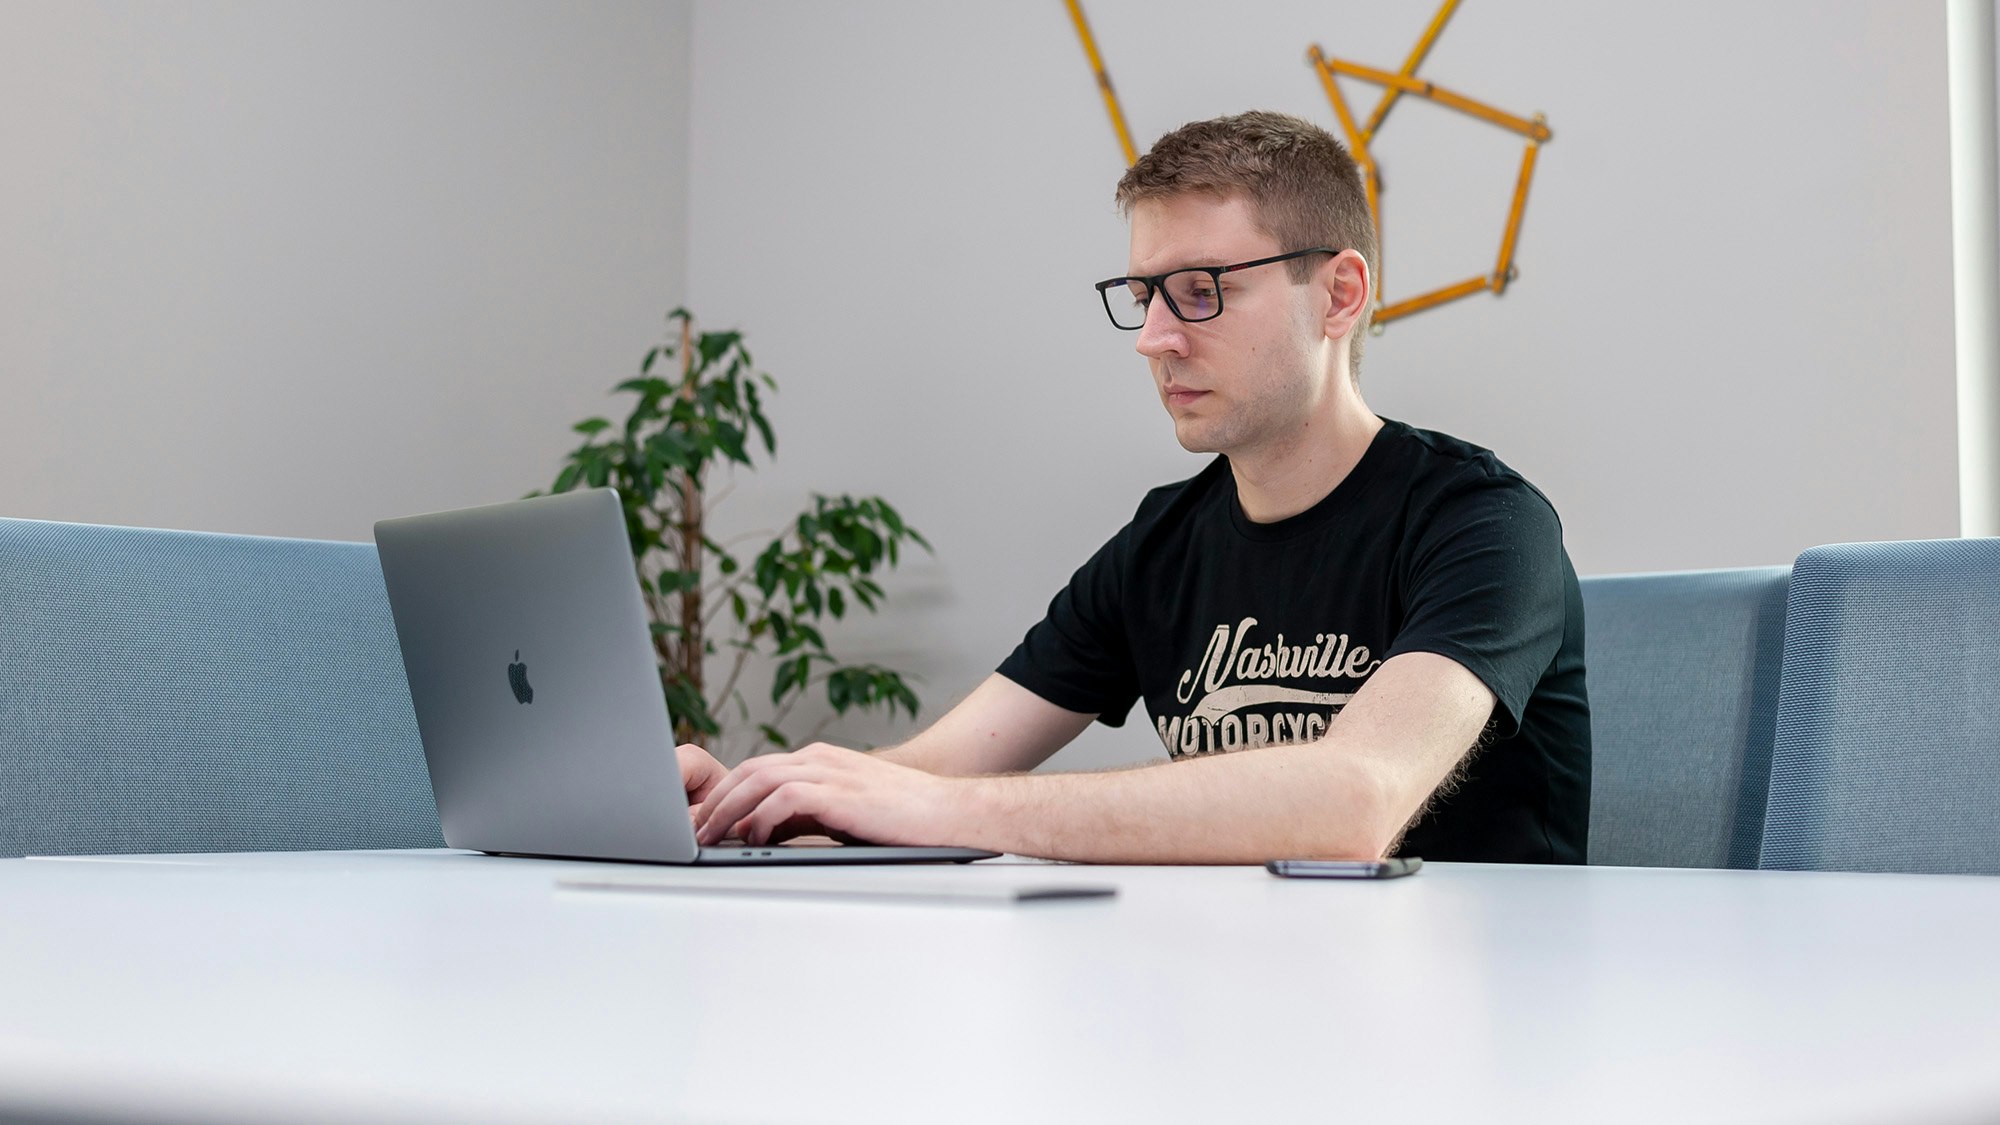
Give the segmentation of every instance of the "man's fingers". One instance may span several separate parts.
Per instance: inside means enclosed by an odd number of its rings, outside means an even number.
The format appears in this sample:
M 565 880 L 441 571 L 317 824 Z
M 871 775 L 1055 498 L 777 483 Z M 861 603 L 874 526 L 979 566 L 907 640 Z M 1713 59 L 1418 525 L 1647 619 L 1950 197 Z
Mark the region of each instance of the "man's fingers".
M 683 744 L 676 748 L 678 763 L 690 806 L 701 804 L 729 772 L 703 748 L 692 744 Z
M 747 817 L 780 785 L 796 777 L 803 767 L 794 763 L 778 761 L 774 757 L 770 763 L 752 768 L 754 759 L 735 770 L 717 789 L 715 793 L 704 805 L 704 827 L 697 835 L 702 844 L 713 844 L 726 836 L 726 830 Z
M 721 807 L 744 777 L 753 775 L 768 766 L 769 758 L 754 757 L 747 760 L 732 771 L 728 771 L 711 786 L 702 796 L 700 818 L 697 822 L 697 827 L 704 825 L 717 808 Z
M 781 785 L 762 801 L 742 825 L 742 838 L 748 843 L 762 845 L 770 842 L 780 827 L 793 819 L 809 816 L 817 786 L 809 782 L 794 780 Z

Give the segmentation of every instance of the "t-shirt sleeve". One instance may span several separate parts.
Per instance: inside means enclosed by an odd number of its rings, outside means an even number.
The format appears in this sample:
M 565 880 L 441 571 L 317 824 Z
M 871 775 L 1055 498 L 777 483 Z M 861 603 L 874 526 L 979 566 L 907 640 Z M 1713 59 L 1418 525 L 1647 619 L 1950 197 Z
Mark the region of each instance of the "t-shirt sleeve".
M 1429 652 L 1445 656 L 1465 666 L 1495 693 L 1502 712 L 1500 737 L 1517 734 L 1527 701 L 1558 652 L 1566 627 L 1565 560 L 1559 520 L 1549 502 L 1519 479 L 1488 478 L 1443 498 L 1416 534 L 1406 579 L 1404 624 L 1390 646 L 1389 658 L 1406 652 Z
M 1079 568 L 1050 604 L 1045 618 L 1033 627 L 1009 657 L 997 669 L 1000 674 L 1060 708 L 1094 715 L 1107 726 L 1121 726 L 1139 694 L 1136 671 L 1124 625 L 1123 587 L 1132 527 L 1125 527 Z

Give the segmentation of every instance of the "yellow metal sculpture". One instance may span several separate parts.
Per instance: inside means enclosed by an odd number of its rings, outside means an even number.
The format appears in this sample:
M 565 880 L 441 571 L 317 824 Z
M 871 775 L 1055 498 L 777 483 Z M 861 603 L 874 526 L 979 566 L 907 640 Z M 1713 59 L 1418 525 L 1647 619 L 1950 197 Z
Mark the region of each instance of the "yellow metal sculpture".
M 1526 144 L 1494 271 L 1394 303 L 1382 303 L 1380 271 L 1376 280 L 1377 304 L 1372 323 L 1377 331 L 1397 319 L 1483 291 L 1501 294 L 1517 276 L 1514 256 L 1539 147 L 1553 138 L 1542 114 L 1524 119 L 1417 77 L 1417 71 L 1458 6 L 1459 0 L 1445 0 L 1398 72 L 1391 72 L 1327 56 L 1317 44 L 1308 49 L 1307 60 L 1319 77 L 1361 172 L 1380 247 L 1384 241 L 1381 176 L 1371 147 L 1398 98 L 1407 93 L 1523 136 Z M 1123 114 L 1078 0 L 1065 0 L 1091 64 L 1128 163 L 1138 159 Z M 1334 76 L 1345 76 L 1382 87 L 1382 95 L 1365 122 L 1358 124 Z
M 1067 6 L 1093 70 L 1128 166 L 1137 161 L 1138 157 L 1114 90 L 1078 0 L 1066 0 Z

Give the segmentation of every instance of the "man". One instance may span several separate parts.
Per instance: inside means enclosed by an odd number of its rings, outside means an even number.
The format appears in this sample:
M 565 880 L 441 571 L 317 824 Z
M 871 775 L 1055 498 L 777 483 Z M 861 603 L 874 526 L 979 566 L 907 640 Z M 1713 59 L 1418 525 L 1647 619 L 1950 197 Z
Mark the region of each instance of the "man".
M 1131 224 L 1129 275 L 1098 286 L 1114 325 L 1133 331 L 1182 446 L 1219 455 L 1195 478 L 1150 492 L 1131 521 L 1082 567 L 1000 669 L 934 725 L 902 745 L 870 754 L 822 744 L 750 760 L 731 772 L 692 745 L 678 751 L 702 843 L 829 832 L 885 844 L 964 845 L 1052 858 L 1113 863 L 1252 863 L 1279 857 L 1369 858 L 1397 853 L 1434 859 L 1583 863 L 1590 761 L 1581 600 L 1554 510 L 1539 492 L 1482 448 L 1375 416 L 1360 398 L 1357 369 L 1377 267 L 1374 235 L 1355 163 L 1327 132 L 1296 118 L 1262 112 L 1190 124 L 1161 139 L 1119 182 L 1116 198 Z M 1116 726 L 1143 696 L 1171 760 L 1103 773 L 1026 774 L 1096 720 Z

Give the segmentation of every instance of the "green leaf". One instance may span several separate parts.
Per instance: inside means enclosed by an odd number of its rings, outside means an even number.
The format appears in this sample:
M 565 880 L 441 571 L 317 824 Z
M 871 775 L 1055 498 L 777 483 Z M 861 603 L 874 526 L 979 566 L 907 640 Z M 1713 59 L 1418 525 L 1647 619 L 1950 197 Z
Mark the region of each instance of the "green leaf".
M 774 594 L 780 578 L 780 563 L 778 557 L 779 544 L 774 541 L 755 561 L 754 580 L 761 594 L 767 598 Z
M 726 422 L 717 422 L 715 428 L 715 443 L 732 460 L 745 465 L 751 464 L 745 445 L 745 434 L 739 427 Z
M 782 731 L 769 724 L 760 724 L 760 730 L 765 740 L 781 748 L 788 745 L 789 741 Z
M 663 474 L 666 469 L 686 472 L 699 467 L 700 460 L 684 435 L 670 428 L 651 435 L 646 439 L 645 449 L 648 460 L 659 465 Z
M 829 521 L 828 531 L 835 542 L 842 549 L 855 556 L 864 570 L 868 568 L 868 562 L 860 548 L 861 543 L 855 527 L 846 521 Z
M 827 695 L 829 703 L 837 713 L 844 714 L 853 700 L 852 688 L 848 677 L 842 673 L 836 673 L 827 680 Z
M 704 364 L 712 363 L 738 344 L 741 338 L 740 332 L 729 331 L 717 333 L 702 333 L 698 339 L 698 348 Z
M 773 705 L 780 703 L 787 692 L 791 690 L 795 674 L 794 669 L 803 658 L 795 658 L 780 662 L 775 669 L 771 697 Z
M 664 380 L 656 377 L 642 377 L 623 381 L 614 390 L 638 393 L 647 397 L 656 399 L 665 397 L 672 392 L 672 386 Z
M 657 586 L 660 594 L 664 596 L 698 588 L 701 583 L 701 576 L 698 572 L 675 570 L 665 570 L 660 573 L 657 580 Z
M 556 493 L 563 493 L 573 490 L 582 471 L 583 465 L 572 463 L 563 468 L 556 479 L 551 490 Z
M 592 417 L 575 424 L 572 428 L 575 432 L 586 435 L 594 434 L 610 427 L 611 423 L 607 419 L 600 417 Z
M 683 721 L 702 733 L 715 734 L 720 732 L 720 725 L 709 711 L 705 702 L 691 685 L 663 669 L 662 688 L 669 714 L 678 722 Z
M 757 431 L 768 454 L 775 456 L 775 438 L 769 422 L 758 407 L 753 391 L 750 400 L 749 420 Z
M 845 606 L 845 599 L 839 588 L 830 588 L 827 592 L 827 607 L 836 619 L 844 618 Z

